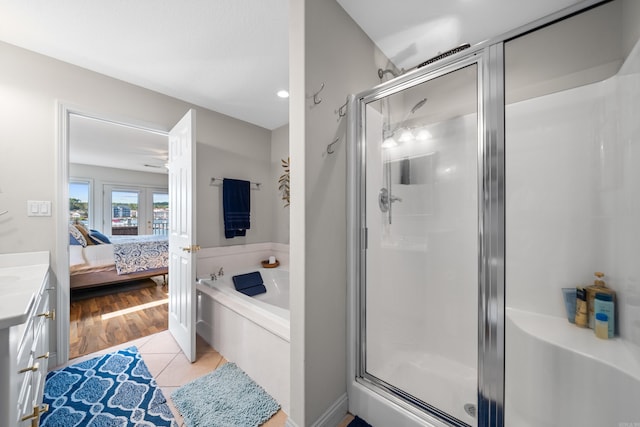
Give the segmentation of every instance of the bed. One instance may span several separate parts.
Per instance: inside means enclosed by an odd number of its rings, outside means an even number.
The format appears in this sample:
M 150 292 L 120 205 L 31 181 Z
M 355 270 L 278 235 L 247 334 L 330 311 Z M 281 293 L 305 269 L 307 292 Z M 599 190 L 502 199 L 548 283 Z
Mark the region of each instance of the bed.
M 143 236 L 114 236 L 109 238 L 94 230 L 87 230 L 80 226 L 70 226 L 70 286 L 72 290 L 123 283 L 162 275 L 165 283 L 168 270 L 168 240 L 166 236 L 147 235 Z

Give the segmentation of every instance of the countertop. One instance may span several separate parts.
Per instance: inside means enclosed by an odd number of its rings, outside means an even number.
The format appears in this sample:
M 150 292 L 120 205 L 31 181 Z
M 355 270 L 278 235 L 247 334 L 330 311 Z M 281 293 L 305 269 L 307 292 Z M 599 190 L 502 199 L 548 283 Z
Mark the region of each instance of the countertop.
M 35 252 L 11 254 L 0 254 L 0 330 L 26 322 L 29 312 L 46 277 L 49 269 L 49 252 Z

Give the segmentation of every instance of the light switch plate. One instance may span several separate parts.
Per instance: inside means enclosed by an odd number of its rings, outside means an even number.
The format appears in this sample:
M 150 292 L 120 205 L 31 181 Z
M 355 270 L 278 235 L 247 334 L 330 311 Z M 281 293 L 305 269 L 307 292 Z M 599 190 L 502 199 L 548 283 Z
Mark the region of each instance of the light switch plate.
M 38 201 L 28 200 L 27 203 L 27 216 L 51 216 L 51 201 Z

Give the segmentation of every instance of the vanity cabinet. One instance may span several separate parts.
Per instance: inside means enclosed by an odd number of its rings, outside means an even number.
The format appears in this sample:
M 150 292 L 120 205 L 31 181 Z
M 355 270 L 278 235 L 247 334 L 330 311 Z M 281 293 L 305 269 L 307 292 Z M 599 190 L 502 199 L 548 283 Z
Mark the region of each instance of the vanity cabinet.
M 0 426 L 38 426 L 41 414 L 49 408 L 42 404 L 43 389 L 48 369 L 50 329 L 54 326 L 55 313 L 50 307 L 50 295 L 48 253 L 46 253 L 46 264 L 37 264 L 7 267 L 3 267 L 0 255 Z

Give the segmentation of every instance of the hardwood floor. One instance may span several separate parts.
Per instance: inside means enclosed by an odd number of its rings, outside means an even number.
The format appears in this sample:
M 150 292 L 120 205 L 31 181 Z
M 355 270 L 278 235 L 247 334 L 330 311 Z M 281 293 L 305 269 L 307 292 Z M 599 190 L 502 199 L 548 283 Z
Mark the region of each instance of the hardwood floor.
M 74 358 L 166 330 L 168 326 L 168 288 L 161 285 L 150 279 L 121 285 L 75 292 L 71 294 L 70 309 L 70 359 Z

